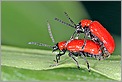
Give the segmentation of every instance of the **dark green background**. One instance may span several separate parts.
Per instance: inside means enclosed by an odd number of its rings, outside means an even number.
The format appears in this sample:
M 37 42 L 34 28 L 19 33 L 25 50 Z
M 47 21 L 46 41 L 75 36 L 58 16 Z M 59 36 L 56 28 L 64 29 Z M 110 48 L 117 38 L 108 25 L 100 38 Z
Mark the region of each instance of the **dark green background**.
M 115 34 L 119 36 L 121 36 L 121 29 L 120 31 L 121 27 L 121 2 L 119 1 L 87 1 L 89 2 L 85 1 L 83 2 L 82 2 L 87 10 L 90 16 L 93 20 L 98 20 L 106 27 L 104 28 L 108 28 L 106 29 L 110 31 L 108 32 Z

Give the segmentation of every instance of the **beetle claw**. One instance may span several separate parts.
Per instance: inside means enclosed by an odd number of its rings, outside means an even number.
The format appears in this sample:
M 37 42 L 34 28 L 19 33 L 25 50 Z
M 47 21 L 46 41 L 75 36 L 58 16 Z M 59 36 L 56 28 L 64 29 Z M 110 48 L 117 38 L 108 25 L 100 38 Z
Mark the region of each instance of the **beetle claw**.
M 53 64 L 48 67 L 54 67 L 59 65 L 57 64 Z
M 80 66 L 77 66 L 79 70 L 80 70 Z
M 55 61 L 57 60 L 53 60 L 56 64 L 53 64 L 48 67 L 51 67 L 58 66 L 58 63 Z

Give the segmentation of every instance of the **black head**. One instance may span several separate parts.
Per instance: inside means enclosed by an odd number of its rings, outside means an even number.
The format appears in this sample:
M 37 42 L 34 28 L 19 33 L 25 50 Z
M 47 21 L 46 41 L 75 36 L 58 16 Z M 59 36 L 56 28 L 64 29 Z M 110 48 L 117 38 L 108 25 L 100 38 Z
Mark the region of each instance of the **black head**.
M 80 22 L 79 25 L 78 23 L 75 27 L 76 29 L 76 33 L 84 33 L 84 29 L 82 27 Z
M 53 52 L 59 50 L 58 43 L 56 44 L 51 48 L 53 48 Z

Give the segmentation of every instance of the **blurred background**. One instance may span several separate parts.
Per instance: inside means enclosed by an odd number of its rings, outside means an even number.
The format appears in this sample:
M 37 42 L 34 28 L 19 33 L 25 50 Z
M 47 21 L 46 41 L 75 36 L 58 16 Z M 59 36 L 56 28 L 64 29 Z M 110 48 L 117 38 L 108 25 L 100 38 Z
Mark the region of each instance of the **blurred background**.
M 1 6 L 1 22 L 1 28 L 1 42 L 2 48 L 1 69 L 2 75 L 1 73 L 2 80 L 6 81 L 9 80 L 44 80 L 75 80 L 79 81 L 79 80 L 83 81 L 100 80 L 116 80 L 120 81 L 121 79 L 121 60 L 120 56 L 121 52 L 121 2 L 119 1 L 56 1 L 2 1 Z M 70 17 L 76 24 L 80 22 L 80 20 L 85 19 L 89 19 L 98 21 L 108 30 L 115 40 L 116 46 L 115 50 L 112 56 L 105 61 L 99 61 L 93 58 L 87 58 L 90 64 L 91 72 L 88 72 L 87 68 L 86 67 L 86 63 L 83 59 L 79 58 L 79 63 L 81 67 L 81 71 L 77 69 L 75 63 L 71 60 L 73 59 L 69 58 L 67 54 L 61 57 L 62 59 L 59 66 L 54 67 L 54 69 L 50 67 L 49 66 L 54 63 L 55 54 L 51 52 L 51 49 L 44 47 L 37 46 L 33 45 L 28 45 L 28 42 L 32 41 L 37 42 L 45 43 L 46 44 L 53 45 L 57 43 L 58 42 L 65 40 L 69 40 L 70 36 L 71 36 L 75 29 L 72 28 L 58 22 L 53 19 L 56 17 L 66 22 L 70 23 L 66 16 L 65 16 L 64 12 L 67 12 Z M 55 41 L 55 43 L 53 43 L 49 35 L 47 28 L 47 20 L 48 20 L 51 26 L 52 33 L 54 37 Z M 83 37 L 83 34 L 80 36 Z
M 97 20 L 98 21 L 109 31 L 114 38 L 116 43 L 117 54 L 120 54 L 120 48 L 121 40 L 120 42 L 121 32 L 121 2 L 119 1 L 90 1 L 74 2 L 76 1 L 69 2 L 65 1 L 64 3 L 63 1 L 53 2 L 46 1 L 40 2 L 16 2 L 18 1 L 10 2 L 9 1 L 5 2 L 3 0 L 2 5 L 2 28 L 1 32 L 2 38 L 1 36 L 2 41 L 2 45 L 14 46 L 19 47 L 30 48 L 45 49 L 49 49 L 47 48 L 30 45 L 26 44 L 31 41 L 39 42 L 48 44 L 52 45 L 60 41 L 67 40 L 69 39 L 71 35 L 74 31 L 74 29 L 70 27 L 64 25 L 54 20 L 55 16 L 56 17 L 66 22 L 70 23 L 66 17 L 64 13 L 65 12 L 67 12 L 71 18 L 76 24 L 80 22 L 80 20 L 85 19 Z M 53 44 L 50 38 L 47 29 L 47 20 L 48 20 L 51 26 L 52 31 L 54 38 L 56 42 L 54 43 Z

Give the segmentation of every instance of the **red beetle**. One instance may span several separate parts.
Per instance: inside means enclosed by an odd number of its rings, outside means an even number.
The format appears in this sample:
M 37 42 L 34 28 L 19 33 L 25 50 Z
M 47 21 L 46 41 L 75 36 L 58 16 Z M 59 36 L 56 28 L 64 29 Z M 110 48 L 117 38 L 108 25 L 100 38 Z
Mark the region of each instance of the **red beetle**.
M 69 56 L 76 62 L 78 68 L 80 68 L 78 63 L 74 56 L 79 56 L 83 57 L 87 64 L 88 69 L 90 72 L 89 65 L 89 64 L 85 57 L 90 57 L 99 58 L 99 56 L 102 55 L 102 51 L 98 49 L 100 49 L 100 47 L 97 43 L 96 45 L 92 40 L 86 40 L 86 45 L 85 45 L 83 50 L 82 47 L 84 43 L 84 39 L 71 39 L 73 40 L 66 41 L 62 41 L 57 43 L 56 45 L 52 46 L 46 44 L 35 42 L 30 42 L 27 44 L 32 44 L 40 46 L 44 46 L 49 47 L 53 49 L 53 52 L 59 50 L 59 52 L 56 56 L 56 62 L 58 65 L 58 60 L 60 60 L 60 56 L 64 55 L 67 50 L 69 52 Z M 54 39 L 53 37 L 50 29 L 50 25 L 48 23 L 48 30 L 51 38 L 54 43 Z M 103 58 L 105 57 L 101 56 L 101 59 L 105 59 Z
M 106 54 L 106 57 L 110 56 L 110 54 L 112 54 L 115 48 L 115 43 L 113 38 L 110 34 L 98 21 L 94 21 L 86 19 L 80 21 L 80 23 L 76 25 L 70 18 L 66 12 L 65 13 L 66 15 L 69 20 L 73 25 L 67 23 L 62 21 L 63 20 L 61 20 L 57 18 L 54 19 L 64 24 L 72 27 L 76 29 L 74 33 L 73 34 L 70 39 L 74 39 L 75 34 L 77 34 L 76 38 L 77 37 L 81 34 L 79 33 L 84 33 L 85 35 L 84 40 L 84 44 L 85 46 L 85 41 L 87 37 L 90 37 L 96 44 L 100 45 L 100 47 L 103 53 L 104 53 L 104 57 Z M 83 46 L 82 49 L 84 48 Z

